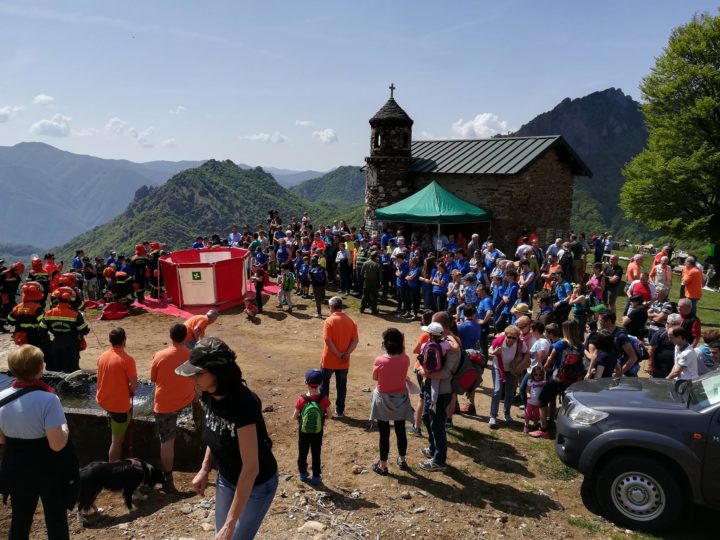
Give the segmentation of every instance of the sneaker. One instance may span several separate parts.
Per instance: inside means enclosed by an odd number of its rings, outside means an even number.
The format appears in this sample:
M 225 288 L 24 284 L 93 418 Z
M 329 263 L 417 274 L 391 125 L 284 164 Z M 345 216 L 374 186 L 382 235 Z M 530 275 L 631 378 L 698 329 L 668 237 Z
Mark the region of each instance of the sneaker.
M 447 419 L 446 422 L 446 426 L 445 424 L 446 429 L 451 428 L 455 427 L 454 426 L 452 419 Z
M 321 476 L 313 476 L 310 481 L 310 484 L 314 486 L 320 485 L 322 482 Z
M 476 415 L 476 409 L 474 405 L 475 404 L 471 404 L 467 403 L 460 406 L 460 411 L 459 411 L 461 414 Z
M 505 414 L 504 417 L 504 421 L 507 423 L 512 423 L 513 421 L 512 416 L 509 414 Z
M 489 427 L 492 429 L 498 429 L 499 426 L 498 425 L 496 418 L 492 417 L 490 417 L 488 421 Z
M 340 418 L 344 418 L 345 416 L 343 412 L 338 412 L 336 409 L 334 417 L 339 419 Z
M 380 463 L 374 463 L 372 466 L 372 470 L 377 474 L 381 476 L 387 476 L 388 474 L 388 470 L 387 468 L 383 469 L 379 464 Z
M 539 429 L 539 430 L 528 433 L 531 437 L 535 438 L 550 439 L 551 437 L 548 431 L 546 430 Z
M 398 456 L 396 462 L 399 469 L 403 471 L 408 471 L 409 467 L 407 461 L 400 458 L 402 457 Z
M 434 453 L 430 451 L 432 450 L 431 449 L 427 447 L 425 447 L 421 449 L 421 454 L 426 457 L 430 459 L 431 459 L 434 457 Z
M 442 472 L 446 470 L 446 465 L 442 465 L 437 463 L 430 459 L 430 460 L 422 462 L 419 465 L 420 468 L 428 472 Z
M 523 428 L 523 433 L 530 433 L 530 429 L 531 429 L 529 425 L 527 424 L 525 424 Z
M 310 475 L 306 472 L 301 472 L 299 476 L 299 477 L 302 482 L 306 482 L 308 480 L 309 476 Z

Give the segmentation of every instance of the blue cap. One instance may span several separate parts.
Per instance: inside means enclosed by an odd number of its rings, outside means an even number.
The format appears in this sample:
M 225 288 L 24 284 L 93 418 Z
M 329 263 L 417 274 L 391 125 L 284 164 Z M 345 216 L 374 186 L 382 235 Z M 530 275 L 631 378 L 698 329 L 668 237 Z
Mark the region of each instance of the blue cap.
M 305 380 L 307 385 L 315 387 L 320 386 L 323 381 L 323 374 L 321 370 L 316 368 L 308 370 L 305 375 Z

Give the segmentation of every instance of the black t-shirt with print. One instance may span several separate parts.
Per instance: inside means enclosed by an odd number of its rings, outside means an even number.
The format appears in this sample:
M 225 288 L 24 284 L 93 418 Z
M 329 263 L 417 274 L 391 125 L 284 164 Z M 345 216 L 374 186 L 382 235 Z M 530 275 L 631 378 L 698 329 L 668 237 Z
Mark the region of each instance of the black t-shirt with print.
M 229 482 L 236 485 L 242 468 L 242 463 L 237 436 L 237 429 L 255 423 L 257 430 L 259 471 L 254 483 L 255 486 L 262 484 L 272 478 L 277 471 L 277 464 L 272 452 L 272 442 L 268 435 L 262 413 L 261 400 L 243 384 L 239 389 L 219 400 L 214 399 L 210 394 L 203 393 L 201 401 L 206 414 L 203 442 L 209 446 L 216 460 L 220 474 Z

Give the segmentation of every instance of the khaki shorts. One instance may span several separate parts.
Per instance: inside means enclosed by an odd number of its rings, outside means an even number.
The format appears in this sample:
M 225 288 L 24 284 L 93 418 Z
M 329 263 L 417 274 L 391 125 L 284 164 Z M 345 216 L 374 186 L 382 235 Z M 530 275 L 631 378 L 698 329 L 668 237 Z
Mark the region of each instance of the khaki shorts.
M 156 428 L 160 439 L 161 443 L 170 441 L 174 439 L 176 435 L 178 413 L 154 413 L 155 417 Z

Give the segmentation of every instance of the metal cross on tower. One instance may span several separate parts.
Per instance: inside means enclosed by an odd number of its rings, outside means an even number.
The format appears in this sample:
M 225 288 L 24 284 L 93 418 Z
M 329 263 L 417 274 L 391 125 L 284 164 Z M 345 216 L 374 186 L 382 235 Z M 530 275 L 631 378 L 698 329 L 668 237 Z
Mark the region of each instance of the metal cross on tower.
M 391 90 L 390 98 L 393 98 L 394 92 L 394 91 L 396 88 L 394 84 L 395 83 L 391 83 L 390 87 L 389 85 L 390 92 Z

